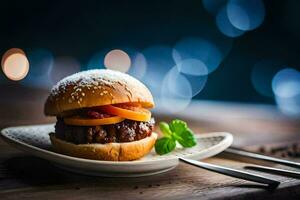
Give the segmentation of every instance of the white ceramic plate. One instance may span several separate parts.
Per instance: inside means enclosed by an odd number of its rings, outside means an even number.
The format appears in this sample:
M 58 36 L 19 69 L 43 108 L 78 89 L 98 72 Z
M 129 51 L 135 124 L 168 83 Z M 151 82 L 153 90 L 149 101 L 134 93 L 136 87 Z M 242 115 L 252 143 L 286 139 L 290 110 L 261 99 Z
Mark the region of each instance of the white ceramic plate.
M 177 147 L 176 150 L 166 155 L 160 156 L 156 154 L 154 150 L 143 158 L 135 161 L 101 161 L 78 158 L 57 153 L 52 150 L 49 137 L 49 133 L 54 131 L 54 127 L 53 123 L 48 125 L 38 125 L 28 126 L 12 127 L 1 130 L 1 135 L 4 140 L 10 144 L 35 156 L 48 160 L 57 166 L 66 170 L 89 175 L 120 177 L 136 177 L 156 174 L 168 171 L 176 167 L 179 162 L 177 156 L 180 156 L 195 159 L 204 159 L 216 155 L 224 150 L 232 144 L 233 138 L 230 133 L 222 132 L 209 133 L 197 135 L 197 139 L 198 143 L 197 146 L 190 148 Z

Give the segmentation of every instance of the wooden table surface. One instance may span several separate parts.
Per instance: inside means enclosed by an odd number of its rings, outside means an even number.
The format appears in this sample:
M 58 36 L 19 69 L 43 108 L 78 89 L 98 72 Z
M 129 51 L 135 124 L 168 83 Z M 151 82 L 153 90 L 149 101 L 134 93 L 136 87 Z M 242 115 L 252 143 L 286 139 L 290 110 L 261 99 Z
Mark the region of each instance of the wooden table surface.
M 300 199 L 300 180 L 283 176 L 259 173 L 282 182 L 277 190 L 270 190 L 263 186 L 250 182 L 221 175 L 181 163 L 174 170 L 154 176 L 135 178 L 111 178 L 86 176 L 70 173 L 54 167 L 51 163 L 16 150 L 0 140 L 0 199 L 122 199 L 279 199 L 283 198 L 292 199 Z M 253 150 L 261 147 L 271 143 L 275 146 L 291 142 L 295 145 L 300 138 L 300 126 L 299 119 L 284 117 L 273 106 L 210 102 L 193 102 L 183 113 L 171 114 L 159 108 L 155 113 L 157 121 L 164 120 L 169 120 L 175 117 L 187 120 L 192 128 L 198 133 L 214 131 L 228 131 L 234 135 L 234 145 L 246 147 L 250 145 Z M 42 101 L 28 102 L 21 111 L 21 106 L 15 106 L 11 103 L 2 102 L 1 109 L 0 127 L 24 124 L 33 124 L 49 122 L 55 120 L 43 117 L 42 112 Z M 216 157 L 205 160 L 207 162 L 242 169 L 247 163 L 237 157 L 233 158 L 221 153 Z M 270 164 L 276 167 L 287 168 L 287 167 Z M 22 115 L 13 114 L 13 112 L 22 113 Z

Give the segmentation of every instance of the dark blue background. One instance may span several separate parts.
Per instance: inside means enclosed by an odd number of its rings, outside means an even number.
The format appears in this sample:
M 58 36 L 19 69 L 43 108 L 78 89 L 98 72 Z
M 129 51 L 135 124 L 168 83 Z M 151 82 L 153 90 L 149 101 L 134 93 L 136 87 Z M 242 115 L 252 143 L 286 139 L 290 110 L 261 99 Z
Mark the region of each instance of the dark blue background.
M 124 46 L 129 45 L 136 48 L 141 49 L 154 44 L 161 44 L 172 45 L 182 38 L 188 36 L 196 36 L 206 31 L 215 29 L 214 17 L 209 14 L 203 7 L 201 0 L 192 0 L 186 1 L 177 0 L 173 1 L 6 1 L 1 3 L 0 17 L 1 21 L 0 42 L 0 50 L 1 56 L 8 48 L 17 47 L 25 50 L 32 48 L 47 48 L 57 56 L 71 56 L 76 58 L 82 63 L 86 63 L 92 54 L 104 48 L 109 48 L 120 45 Z M 196 98 L 207 99 L 274 103 L 274 98 L 261 96 L 254 88 L 251 82 L 251 72 L 255 63 L 262 59 L 268 58 L 281 60 L 285 66 L 299 69 L 298 61 L 300 54 L 300 1 L 294 0 L 273 0 L 271 1 L 264 1 L 266 9 L 266 16 L 262 25 L 256 29 L 234 39 L 232 49 L 219 68 L 210 75 L 205 88 Z

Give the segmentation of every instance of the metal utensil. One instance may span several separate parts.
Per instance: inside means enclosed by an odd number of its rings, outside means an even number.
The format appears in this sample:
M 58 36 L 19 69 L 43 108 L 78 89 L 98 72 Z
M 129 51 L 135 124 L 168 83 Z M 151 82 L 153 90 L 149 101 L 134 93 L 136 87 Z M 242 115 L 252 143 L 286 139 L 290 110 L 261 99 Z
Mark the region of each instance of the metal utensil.
M 238 148 L 232 147 L 229 148 L 224 151 L 224 152 L 236 155 L 238 155 L 251 158 L 267 161 L 268 161 L 272 162 L 289 166 L 293 167 L 300 168 L 300 163 L 287 160 L 277 158 L 260 154 L 251 152 L 250 151 L 246 151 Z
M 259 171 L 266 172 L 270 173 L 283 175 L 295 178 L 300 178 L 300 172 L 289 170 L 276 168 L 263 166 L 259 165 L 253 165 L 249 166 L 246 166 L 243 168 L 248 169 L 255 170 Z
M 194 160 L 180 157 L 179 156 L 179 160 L 192 165 L 205 169 L 225 175 L 237 178 L 255 182 L 268 185 L 269 187 L 274 188 L 279 187 L 277 186 L 281 183 L 280 182 L 272 179 L 267 178 L 262 176 L 247 172 L 226 167 L 221 166 L 207 163 Z

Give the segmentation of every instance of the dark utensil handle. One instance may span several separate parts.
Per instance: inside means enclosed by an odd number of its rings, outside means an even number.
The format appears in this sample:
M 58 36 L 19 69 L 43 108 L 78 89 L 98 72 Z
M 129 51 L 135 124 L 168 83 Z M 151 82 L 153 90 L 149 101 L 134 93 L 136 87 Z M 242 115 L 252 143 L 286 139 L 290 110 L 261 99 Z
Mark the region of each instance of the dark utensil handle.
M 273 157 L 260 154 L 247 151 L 237 148 L 231 147 L 227 149 L 226 148 L 225 152 L 246 157 L 272 162 L 289 166 L 293 167 L 300 168 L 300 163 L 287 160 L 276 158 Z
M 243 168 L 248 169 L 259 171 L 270 173 L 282 175 L 290 177 L 299 178 L 300 178 L 300 172 L 296 171 L 294 171 L 283 169 L 276 168 L 263 166 L 258 165 L 252 166 L 253 165 L 249 166 L 246 166 Z
M 271 179 L 267 178 L 262 176 L 247 172 L 230 168 L 212 164 L 207 163 L 194 160 L 190 159 L 182 158 L 180 157 L 179 159 L 184 162 L 192 165 L 215 172 L 225 175 L 237 178 L 255 182 L 263 184 L 266 184 L 273 188 L 277 188 L 280 183 L 281 182 Z

